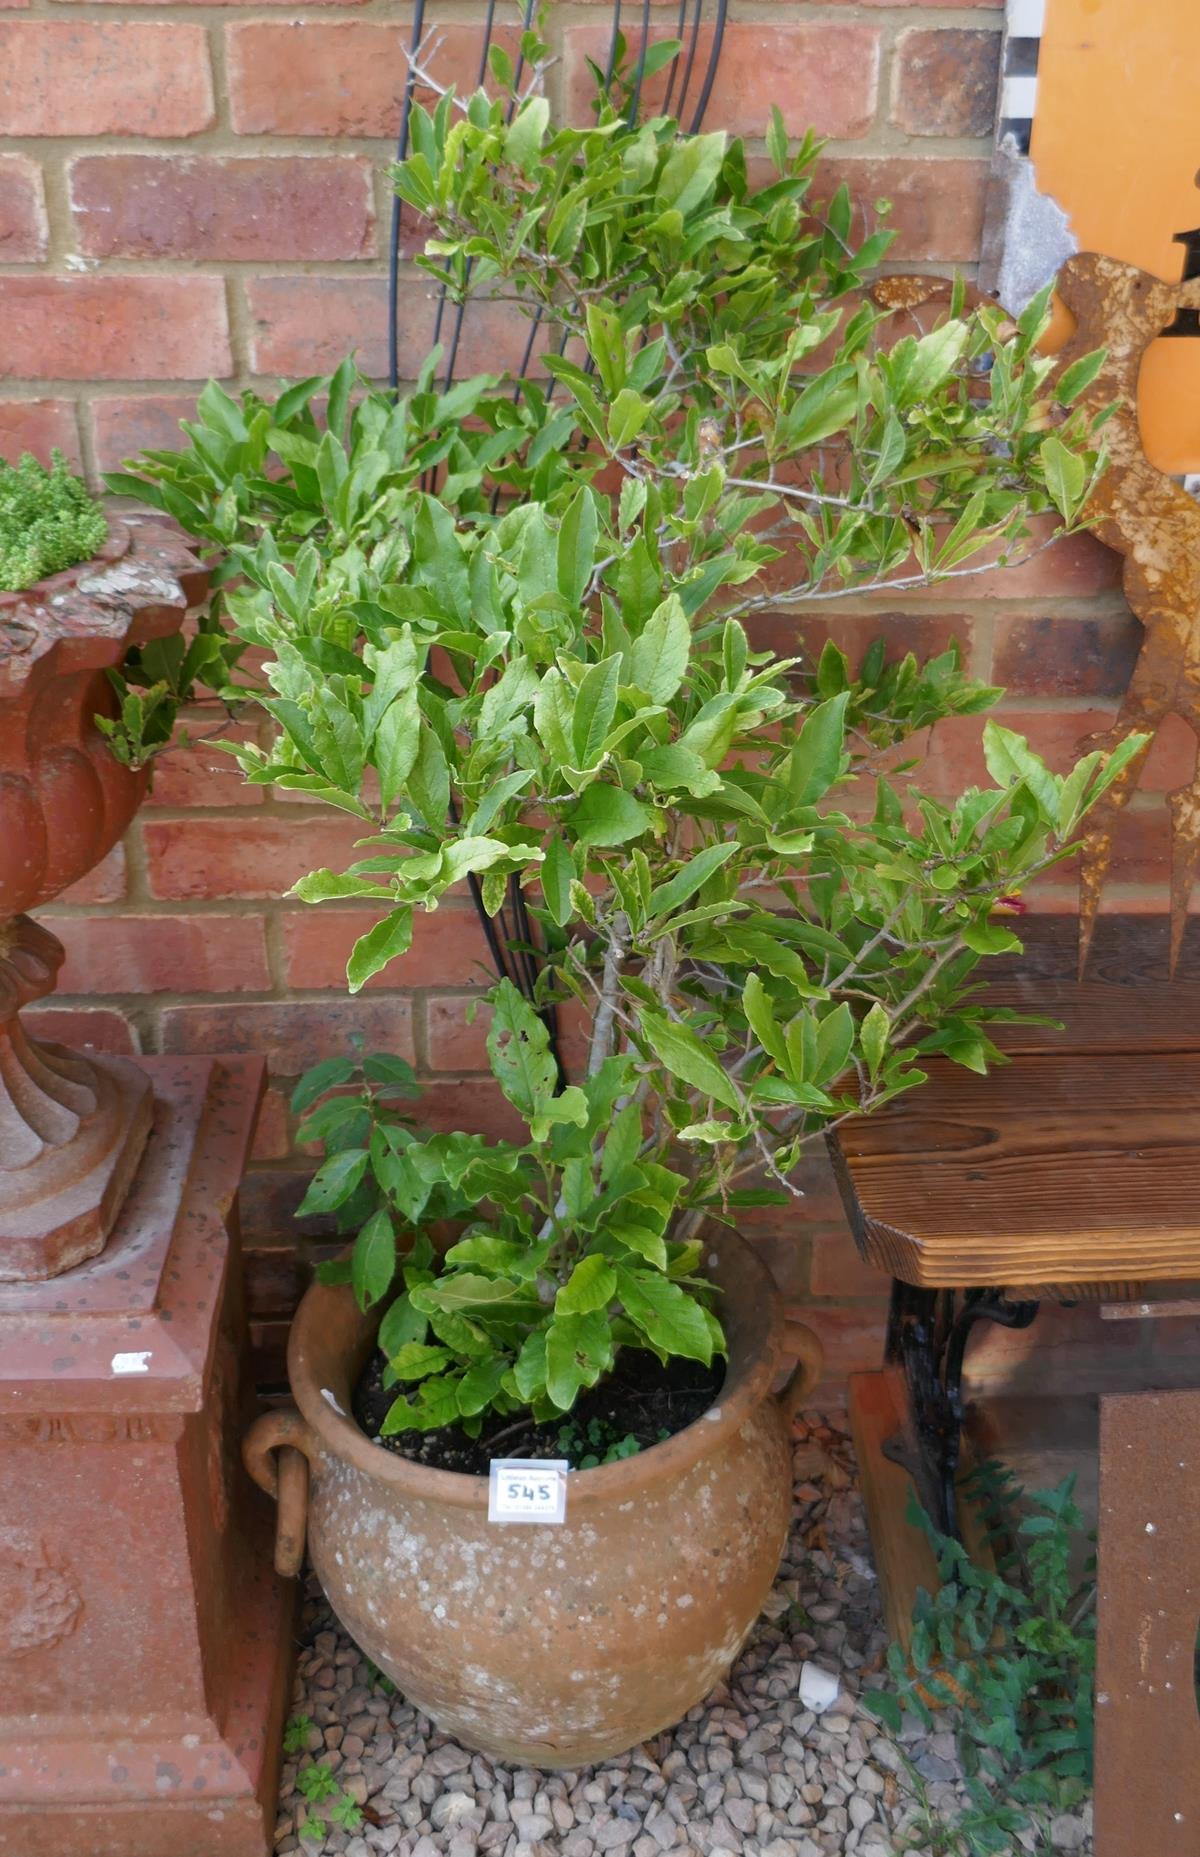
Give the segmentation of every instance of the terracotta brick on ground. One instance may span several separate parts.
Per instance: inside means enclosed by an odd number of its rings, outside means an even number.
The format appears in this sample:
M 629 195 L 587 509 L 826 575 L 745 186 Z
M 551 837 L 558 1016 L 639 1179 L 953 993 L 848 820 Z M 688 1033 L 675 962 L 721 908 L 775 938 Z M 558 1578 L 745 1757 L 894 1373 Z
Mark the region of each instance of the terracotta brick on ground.
M 97 465 L 102 472 L 121 470 L 128 460 L 146 449 L 177 449 L 184 441 L 179 428 L 181 419 L 195 417 L 196 399 L 195 393 L 130 396 L 116 395 L 94 398 L 91 403 Z
M 74 904 L 92 904 L 117 902 L 124 899 L 127 893 L 127 863 L 124 845 L 118 842 L 103 859 L 73 885 L 63 891 L 53 900 L 57 903 Z
M 443 905 L 433 913 L 418 912 L 414 919 L 413 944 L 407 954 L 368 983 L 368 988 L 487 985 L 492 978 L 486 944 L 477 915 L 471 906 Z M 344 989 L 346 962 L 354 942 L 381 918 L 385 905 L 374 908 L 344 908 L 333 904 L 291 908 L 278 919 L 284 955 L 286 984 L 292 989 Z
M 140 826 L 145 847 L 150 894 L 165 900 L 233 897 L 266 898 L 283 896 L 302 875 L 318 868 L 344 869 L 357 855 L 352 848 L 360 827 L 351 819 L 299 819 L 293 815 L 274 816 L 238 814 L 227 819 L 202 817 L 175 821 L 157 820 L 145 813 Z
M 72 401 L 58 399 L 14 400 L 0 402 L 0 457 L 14 463 L 24 452 L 30 452 L 45 464 L 49 464 L 52 451 L 59 448 L 73 466 L 78 467 L 81 457 L 75 407 Z
M 252 327 L 252 367 L 259 374 L 291 376 L 331 371 L 348 352 L 356 350 L 359 366 L 368 377 L 381 378 L 387 369 L 387 292 L 385 279 L 338 276 L 266 276 L 246 279 L 246 295 Z M 513 306 L 483 298 L 466 305 L 456 361 L 456 377 L 518 369 L 525 351 L 530 324 Z M 432 280 L 403 279 L 399 295 L 399 364 L 401 378 L 414 379 L 434 343 L 438 293 Z M 441 340 L 444 346 L 451 340 L 457 316 L 452 307 L 446 311 Z M 547 345 L 549 330 L 538 331 L 539 351 Z
M 70 18 L 0 22 L 0 68 L 6 76 L 0 91 L 0 133 L 11 135 L 76 137 L 111 134 L 180 138 L 193 135 L 213 125 L 214 101 L 207 41 L 202 27 L 185 23 L 106 21 Z
M 362 1037 L 366 1052 L 385 1051 L 412 1060 L 411 1006 L 407 999 L 377 997 L 315 1001 L 247 1002 L 235 1005 L 172 1005 L 164 1009 L 161 1016 L 162 1050 L 171 1053 L 251 1052 L 264 1054 L 273 1077 L 296 1077 L 320 1060 L 352 1054 L 351 1037 Z
M 245 780 L 235 759 L 205 736 L 216 729 L 223 740 L 254 739 L 257 733 L 254 725 L 221 725 L 210 716 L 200 720 L 187 720 L 182 726 L 188 742 L 179 741 L 155 760 L 146 806 L 152 808 L 227 807 L 261 806 L 266 790 Z
M 1093 617 L 1050 615 L 1003 617 L 996 627 L 993 667 L 994 679 L 1013 695 L 1039 695 L 1049 690 L 1062 697 L 1120 696 L 1125 690 L 1140 647 L 1143 630 L 1129 611 L 1117 611 Z
M 931 30 L 915 28 L 903 32 L 896 49 L 892 120 L 901 130 L 921 136 L 983 137 L 992 133 L 995 117 L 1001 40 L 998 32 L 944 26 Z
M 229 375 L 232 363 L 223 279 L 215 276 L 128 275 L 98 274 L 55 277 L 12 275 L 0 278 L 0 367 L 10 375 L 32 379 L 102 380 L 189 378 Z
M 327 136 L 396 137 L 406 81 L 406 50 L 411 35 L 408 26 L 351 20 L 341 21 L 250 22 L 227 27 L 232 124 L 237 133 Z M 482 26 L 472 23 L 438 25 L 439 50 L 429 65 L 432 76 L 468 95 L 477 85 L 482 44 Z M 494 41 L 515 49 L 513 32 L 504 28 L 494 33 Z M 432 93 L 421 92 L 421 101 L 430 102 Z
M 112 1008 L 64 1007 L 29 1008 L 21 1014 L 21 1025 L 29 1036 L 73 1047 L 91 1047 L 97 1050 L 119 1053 L 136 1053 L 140 1047 L 135 1031 L 124 1014 Z
M 755 23 L 740 21 L 727 26 L 704 127 L 726 129 L 735 134 L 759 137 L 765 133 L 773 103 L 781 108 L 790 133 L 801 134 L 810 127 L 826 137 L 853 138 L 865 134 L 874 118 L 880 57 L 880 37 L 875 26 L 839 22 Z M 565 109 L 571 121 L 588 122 L 595 86 L 586 60 L 606 66 L 610 34 L 608 26 L 569 26 L 564 34 Z M 650 109 L 662 104 L 669 79 L 666 69 L 647 81 L 642 96 Z M 711 24 L 698 34 L 695 69 L 706 70 L 713 32 Z M 652 39 L 676 37 L 677 33 L 660 24 L 652 30 Z M 688 98 L 695 103 L 695 83 Z
M 58 984 L 63 994 L 219 993 L 265 990 L 270 984 L 263 920 L 258 916 L 176 915 L 59 916 L 49 924 L 68 952 Z
M 90 256 L 242 260 L 246 261 L 352 259 L 375 255 L 372 165 L 363 157 L 342 155 L 240 157 L 118 154 L 81 156 L 69 165 L 70 198 L 81 251 Z
M 0 155 L 0 262 L 37 262 L 45 256 L 48 236 L 41 168 L 37 163 L 22 155 Z
M 876 223 L 875 202 L 885 199 L 893 204 L 886 223 L 897 236 L 889 251 L 889 261 L 965 263 L 976 259 L 981 241 L 988 172 L 988 161 L 966 157 L 927 158 L 898 156 L 863 157 L 829 154 L 819 163 L 813 197 L 818 197 L 845 182 L 858 208 L 855 237 Z

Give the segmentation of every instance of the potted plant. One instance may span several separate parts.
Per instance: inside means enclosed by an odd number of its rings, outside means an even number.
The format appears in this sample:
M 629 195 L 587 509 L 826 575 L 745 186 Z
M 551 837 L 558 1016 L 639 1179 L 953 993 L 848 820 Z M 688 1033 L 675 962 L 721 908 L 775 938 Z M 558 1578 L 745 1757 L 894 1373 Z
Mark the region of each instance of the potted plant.
M 175 710 L 195 673 L 212 660 L 231 661 L 232 643 L 205 629 L 189 644 L 179 634 L 189 602 L 202 596 L 206 577 L 192 553 L 156 523 L 110 520 L 57 452 L 48 471 L 27 454 L 14 466 L 0 461 L 0 1014 L 0 1280 L 49 1277 L 100 1251 L 116 1217 L 149 1131 L 153 1094 L 144 1072 L 124 1059 L 82 1055 L 26 1038 L 18 1019 L 19 1008 L 51 991 L 64 954 L 55 936 L 23 912 L 51 899 L 90 869 L 122 834 L 144 796 L 149 758 L 170 736 Z
M 1037 350 L 1044 300 L 1013 324 L 986 305 L 882 345 L 887 319 L 861 290 L 886 235 L 853 250 L 847 197 L 809 210 L 815 143 L 791 151 L 776 113 L 768 138 L 776 176 L 755 189 L 740 142 L 631 118 L 602 99 L 593 128 L 555 128 L 535 91 L 418 109 L 396 187 L 432 224 L 425 263 L 460 297 L 483 288 L 560 332 L 541 379 L 434 387 L 432 365 L 407 400 L 369 392 L 348 366 L 266 403 L 210 390 L 189 452 L 152 455 L 134 484 L 225 550 L 229 622 L 265 654 L 273 748 L 231 743 L 248 778 L 317 795 L 362 821 L 364 855 L 346 871 L 313 871 L 296 895 L 377 901 L 380 918 L 350 955 L 351 990 L 406 952 L 414 918 L 467 880 L 491 923 L 514 913 L 513 972 L 490 993 L 489 1060 L 528 1137 L 499 1143 L 465 1132 L 425 1137 L 400 1112 L 411 1074 L 392 1057 L 320 1065 L 297 1096 L 326 1152 L 303 1209 L 333 1213 L 354 1243 L 303 1300 L 288 1354 L 297 1411 L 266 1415 L 246 1440 L 251 1472 L 280 1498 L 280 1559 L 297 1568 L 305 1536 L 332 1604 L 370 1656 L 445 1728 L 492 1753 L 546 1767 L 603 1758 L 679 1718 L 729 1666 L 770 1585 L 789 1521 L 787 1412 L 815 1378 L 820 1349 L 804 1330 L 785 1336 L 768 1276 L 735 1231 L 746 1205 L 791 1192 L 796 1159 L 835 1122 L 920 1083 L 928 1052 L 980 1069 L 997 1055 L 970 978 L 981 958 L 1020 946 L 996 908 L 1055 858 L 1136 743 L 1057 778 L 1010 731 L 987 725 L 991 786 L 946 805 L 905 786 L 902 743 L 940 717 L 983 710 L 998 694 L 965 678 L 953 650 L 921 666 L 878 645 L 856 671 L 832 643 L 814 666 L 756 649 L 753 617 L 774 606 L 926 583 L 1026 553 L 1036 514 L 1075 526 L 1103 459 L 1071 400 L 1099 365 L 1091 356 L 1054 384 Z M 564 1520 L 540 1533 L 489 1519 L 489 1466 L 500 1457 L 569 1459 Z M 559 1074 L 553 1014 L 573 1002 L 591 1025 L 583 1075 Z

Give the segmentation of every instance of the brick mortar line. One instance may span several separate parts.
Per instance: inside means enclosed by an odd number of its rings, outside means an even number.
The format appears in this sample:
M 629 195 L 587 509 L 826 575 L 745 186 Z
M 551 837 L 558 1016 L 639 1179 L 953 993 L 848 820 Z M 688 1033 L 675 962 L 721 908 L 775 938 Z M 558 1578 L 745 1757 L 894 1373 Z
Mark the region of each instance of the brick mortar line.
M 63 0 L 33 0 L 11 24 L 26 20 L 101 23 L 315 23 L 374 23 L 410 28 L 412 7 L 397 8 L 390 0 L 365 0 L 365 4 L 294 0 L 287 4 L 263 5 L 254 0 L 235 0 L 231 5 L 165 0 L 159 5 L 81 0 L 77 5 Z M 868 25 L 882 32 L 893 26 L 899 31 L 919 23 L 926 29 L 950 28 L 1003 31 L 1004 7 L 930 6 L 919 4 L 840 4 L 833 0 L 732 0 L 728 22 L 741 26 L 792 25 Z M 559 0 L 549 24 L 548 39 L 554 52 L 560 53 L 563 34 L 573 26 L 606 26 L 606 18 L 582 0 Z M 482 24 L 482 0 L 439 0 L 433 26 Z M 658 37 L 679 36 L 672 30 L 677 15 L 669 5 L 652 8 L 652 28 L 663 28 Z M 514 30 L 520 24 L 520 9 L 498 12 L 497 27 Z
M 188 136 L 157 136 L 123 133 L 43 135 L 22 133 L 4 135 L 4 152 L 34 156 L 53 151 L 72 155 L 157 155 L 164 156 L 215 155 L 268 157 L 272 155 L 356 154 L 369 156 L 385 165 L 394 159 L 395 136 L 358 136 L 342 134 L 255 131 L 240 133 L 224 125 L 216 125 Z M 906 158 L 926 161 L 974 159 L 990 161 L 994 148 L 991 136 L 913 136 L 890 125 L 886 136 L 877 137 L 868 130 L 858 137 L 826 137 L 821 153 L 834 158 Z M 762 135 L 742 136 L 751 158 L 766 158 L 766 144 Z

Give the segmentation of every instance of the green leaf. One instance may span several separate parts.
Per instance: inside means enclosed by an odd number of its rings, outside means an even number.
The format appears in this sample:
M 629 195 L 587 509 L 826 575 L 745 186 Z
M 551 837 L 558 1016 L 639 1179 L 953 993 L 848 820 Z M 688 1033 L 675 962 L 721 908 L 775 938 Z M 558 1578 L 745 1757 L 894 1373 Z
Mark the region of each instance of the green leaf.
M 385 1314 L 378 1333 L 378 1345 L 390 1362 L 406 1344 L 423 1341 L 428 1327 L 427 1317 L 413 1308 L 407 1291 L 394 1300 Z
M 1071 405 L 1098 376 L 1107 358 L 1107 350 L 1098 349 L 1081 357 L 1062 372 L 1055 386 L 1055 396 L 1061 405 Z
M 322 1061 L 305 1072 L 296 1085 L 291 1098 L 291 1109 L 296 1115 L 301 1115 L 326 1092 L 350 1081 L 355 1076 L 355 1065 L 349 1058 L 332 1058 Z
M 569 1410 L 582 1387 L 595 1385 L 601 1374 L 611 1366 L 613 1358 L 612 1332 L 607 1317 L 599 1310 L 584 1314 L 556 1314 L 545 1331 L 545 1385 L 550 1399 L 561 1411 Z
M 750 972 L 743 988 L 743 1006 L 752 1031 L 768 1055 L 785 1071 L 787 1067 L 786 1044 L 777 1020 L 774 1006 L 757 972 Z
M 537 1308 L 536 1302 L 527 1286 L 509 1280 L 490 1278 L 473 1272 L 454 1272 L 410 1291 L 415 1306 L 431 1314 L 437 1311 L 452 1315 L 469 1316 L 478 1311 L 502 1309 L 508 1304 L 524 1308 Z
M 566 823 L 581 849 L 621 845 L 641 836 L 651 825 L 651 814 L 645 806 L 624 789 L 598 781 L 586 789 L 579 801 L 566 817 Z
M 974 952 L 983 956 L 989 956 L 1022 951 L 1022 943 L 1010 929 L 997 922 L 982 921 L 966 925 L 962 931 L 962 938 L 966 946 Z
M 809 805 L 824 795 L 836 780 L 841 768 L 845 728 L 845 716 L 851 692 L 843 691 L 809 711 L 791 753 L 788 772 L 789 796 L 795 806 Z
M 849 1003 L 844 1001 L 821 1021 L 817 1033 L 815 1071 L 810 1080 L 817 1085 L 835 1082 L 847 1065 L 854 1042 L 854 1022 Z
M 601 1180 L 608 1182 L 636 1161 L 643 1138 L 641 1110 L 637 1102 L 630 1102 L 616 1114 L 605 1140 L 601 1157 Z
M 720 1065 L 690 1029 L 644 1008 L 640 1015 L 640 1030 L 656 1056 L 666 1069 L 690 1087 L 736 1111 L 742 1107 L 735 1085 Z
M 778 173 L 782 178 L 788 171 L 789 163 L 789 141 L 783 117 L 779 107 L 773 104 L 766 139 L 768 153 Z
M 526 1119 L 531 1118 L 553 1095 L 557 1082 L 557 1071 L 549 1046 L 549 1034 L 544 1023 L 510 980 L 505 979 L 492 991 L 493 1016 L 487 1039 L 487 1047 L 492 1068 L 504 1094 Z
M 597 517 L 595 501 L 589 489 L 582 485 L 564 512 L 559 529 L 556 560 L 558 590 L 569 605 L 577 607 L 582 604 L 592 575 L 597 540 Z
M 679 689 L 686 672 L 691 645 L 691 628 L 678 595 L 672 594 L 656 608 L 639 637 L 635 640 L 627 654 L 627 680 L 647 695 L 655 703 L 668 703 Z
M 363 1058 L 362 1067 L 365 1078 L 370 1082 L 392 1090 L 398 1090 L 408 1095 L 415 1095 L 419 1093 L 413 1068 L 407 1061 L 391 1053 L 370 1053 Z
M 1056 437 L 1052 435 L 1044 440 L 1040 450 L 1040 456 L 1049 493 L 1059 511 L 1068 522 L 1074 519 L 1087 482 L 1087 470 L 1084 460 L 1073 453 Z
M 571 920 L 574 913 L 569 887 L 578 877 L 570 849 L 561 834 L 555 834 L 549 841 L 541 871 L 541 880 L 546 906 L 558 927 L 565 927 Z
M 855 419 L 859 405 L 859 389 L 856 367 L 852 364 L 842 364 L 816 377 L 800 394 L 779 423 L 779 435 L 790 448 L 798 450 L 817 444 L 843 429 Z
M 890 1033 L 890 1021 L 886 1010 L 880 1001 L 876 1001 L 865 1016 L 861 1026 L 859 1035 L 861 1047 L 872 1079 L 877 1077 L 886 1051 Z
M 417 1381 L 442 1370 L 453 1358 L 451 1350 L 439 1345 L 426 1345 L 420 1342 L 411 1340 L 401 1343 L 394 1353 L 388 1350 L 390 1363 L 398 1379 L 405 1381 Z M 382 1347 L 382 1330 L 380 1343 Z
M 703 1310 L 683 1288 L 658 1274 L 618 1265 L 616 1270 L 618 1295 L 627 1315 L 655 1345 L 668 1353 L 710 1364 L 713 1352 L 713 1337 Z
M 616 709 L 619 676 L 621 668 L 621 655 L 616 653 L 589 668 L 581 679 L 575 693 L 572 721 L 573 764 L 582 771 L 594 768 L 600 760 Z
M 327 1213 L 335 1209 L 349 1198 L 364 1177 L 369 1157 L 366 1149 L 348 1149 L 334 1155 L 319 1168 L 297 1210 L 298 1217 Z
M 652 890 L 646 916 L 651 919 L 670 914 L 681 907 L 738 849 L 736 842 L 726 842 L 700 850 L 673 878 Z
M 723 131 L 681 136 L 663 167 L 655 193 L 655 204 L 660 211 L 671 207 L 687 217 L 712 193 L 724 161 L 728 139 Z
M 350 993 L 357 993 L 369 978 L 381 970 L 393 959 L 407 952 L 412 940 L 413 912 L 409 906 L 395 910 L 375 924 L 367 933 L 356 941 L 347 963 L 347 979 Z
M 1053 827 L 1057 822 L 1059 803 L 1059 782 L 1021 736 L 989 719 L 984 728 L 983 741 L 985 760 L 989 773 L 998 786 L 1008 789 L 1018 782 L 1024 784 L 1037 802 L 1044 821 Z
M 607 1259 L 599 1255 L 590 1255 L 583 1258 L 575 1267 L 567 1283 L 558 1290 L 555 1301 L 556 1314 L 585 1314 L 605 1308 L 616 1292 L 616 1273 Z
M 476 1363 L 467 1370 L 458 1385 L 457 1400 L 459 1413 L 466 1417 L 474 1416 L 492 1404 L 509 1369 L 509 1361 L 504 1355 L 490 1360 Z
M 610 408 L 608 418 L 608 430 L 609 442 L 615 452 L 629 446 L 643 429 L 653 409 L 649 402 L 631 388 L 625 386 L 617 395 Z
M 533 96 L 524 103 L 507 129 L 505 140 L 505 158 L 527 174 L 531 173 L 540 159 L 542 145 L 549 122 L 549 101 L 543 96 Z
M 390 1288 L 396 1261 L 394 1228 L 387 1210 L 381 1207 L 367 1220 L 356 1238 L 352 1255 L 352 1282 L 360 1307 L 365 1310 L 384 1297 Z

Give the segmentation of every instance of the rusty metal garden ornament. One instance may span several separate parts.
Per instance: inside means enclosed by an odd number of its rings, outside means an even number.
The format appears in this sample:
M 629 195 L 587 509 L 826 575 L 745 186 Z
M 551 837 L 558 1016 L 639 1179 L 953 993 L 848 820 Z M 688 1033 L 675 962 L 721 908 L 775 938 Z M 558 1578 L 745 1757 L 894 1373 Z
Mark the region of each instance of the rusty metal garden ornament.
M 1168 283 L 1120 260 L 1089 253 L 1071 257 L 1060 272 L 1057 291 L 1075 318 L 1077 328 L 1060 356 L 1062 368 L 1099 347 L 1106 351 L 1105 363 L 1080 401 L 1097 413 L 1115 407 L 1102 432 L 1110 460 L 1087 509 L 1097 537 L 1124 558 L 1123 591 L 1145 633 L 1125 697 L 1112 728 L 1080 745 L 1108 749 L 1135 729 L 1151 738 L 1098 804 L 1081 853 L 1079 970 L 1085 966 L 1111 856 L 1115 824 L 1133 792 L 1155 733 L 1169 714 L 1179 715 L 1200 742 L 1200 506 L 1173 477 L 1155 467 L 1145 455 L 1137 412 L 1138 379 L 1145 351 L 1174 321 L 1180 309 L 1200 306 L 1200 282 Z M 1172 819 L 1170 969 L 1174 973 L 1182 946 L 1190 898 L 1200 864 L 1200 763 L 1188 783 L 1168 796 Z
M 1122 591 L 1145 633 L 1125 697 L 1112 727 L 1079 742 L 1079 752 L 1112 749 L 1134 730 L 1149 737 L 1094 809 L 1080 855 L 1079 970 L 1084 971 L 1110 863 L 1117 820 L 1133 792 L 1156 732 L 1170 714 L 1179 715 L 1200 742 L 1200 502 L 1146 457 L 1138 417 L 1138 378 L 1147 349 L 1176 321 L 1180 311 L 1200 308 L 1200 279 L 1170 283 L 1121 260 L 1084 252 L 1068 258 L 1057 276 L 1057 292 L 1076 320 L 1074 332 L 1057 356 L 1058 375 L 1083 356 L 1103 349 L 1105 362 L 1076 403 L 1096 416 L 1108 414 L 1101 433 L 1109 462 L 1084 512 L 1095 535 L 1125 560 Z M 1174 973 L 1182 947 L 1190 899 L 1200 867 L 1200 759 L 1188 784 L 1168 797 L 1172 816 L 1170 971 Z M 881 279 L 870 293 L 883 310 L 916 314 L 924 304 L 949 300 L 945 281 L 914 275 Z

